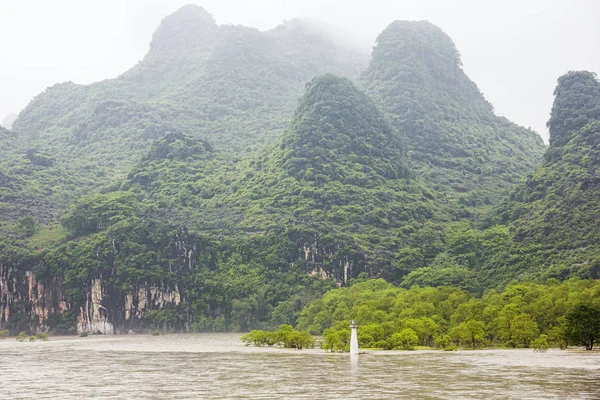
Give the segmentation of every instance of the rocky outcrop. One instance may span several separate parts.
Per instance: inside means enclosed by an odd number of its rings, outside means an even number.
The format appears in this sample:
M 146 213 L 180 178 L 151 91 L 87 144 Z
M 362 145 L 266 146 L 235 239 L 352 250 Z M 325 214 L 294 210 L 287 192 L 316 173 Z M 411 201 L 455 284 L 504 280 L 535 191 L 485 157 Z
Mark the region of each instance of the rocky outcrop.
M 76 307 L 65 298 L 61 281 L 42 282 L 37 280 L 32 271 L 21 272 L 7 267 L 4 263 L 0 263 L 0 329 L 11 326 L 9 322 L 12 314 L 19 314 L 21 319 L 25 316 L 29 322 L 28 328 L 32 331 L 48 329 L 47 322 L 52 316 L 70 310 L 74 311 L 77 321 L 77 332 L 85 331 L 100 334 L 109 334 L 124 333 L 130 330 L 138 331 L 143 329 L 143 317 L 148 311 L 162 308 L 169 304 L 177 306 L 181 304 L 182 296 L 178 287 L 172 288 L 149 285 L 141 285 L 130 291 L 113 293 L 101 278 L 92 279 L 84 294 L 86 299 L 85 303 Z
M 69 305 L 62 292 L 62 283 L 60 279 L 54 279 L 48 282 L 41 282 L 36 279 L 32 271 L 21 271 L 9 266 L 5 263 L 0 261 L 0 328 L 7 326 L 12 314 L 18 314 L 21 319 L 26 318 L 32 328 L 43 328 L 47 320 L 54 314 L 59 314 L 68 309 Z
M 144 328 L 143 319 L 145 313 L 151 310 L 159 310 L 170 304 L 177 306 L 181 303 L 182 296 L 177 286 L 173 289 L 151 285 L 141 285 L 130 291 L 117 293 L 116 299 L 109 293 L 110 289 L 105 284 L 102 279 L 93 279 L 90 289 L 86 296 L 86 303 L 80 307 L 78 315 L 77 328 L 79 332 L 87 331 L 93 333 L 108 334 L 125 333 L 131 330 L 138 331 Z
M 111 317 L 108 312 L 108 308 L 103 305 L 103 301 L 105 297 L 102 279 L 94 279 L 90 289 L 86 297 L 86 301 L 85 305 L 80 307 L 77 328 L 79 332 L 86 331 L 94 333 L 109 334 L 117 333 Z
M 329 277 L 333 278 L 339 286 L 348 283 L 351 278 L 355 277 L 361 272 L 365 270 L 365 264 L 364 255 L 359 252 L 352 254 L 346 251 L 339 245 L 335 245 L 330 248 L 323 246 L 318 240 L 313 243 L 304 243 L 302 247 L 300 256 L 305 262 L 308 268 L 309 275 L 314 276 L 319 276 L 325 279 Z
M 0 329 L 4 326 L 9 319 L 11 306 L 14 302 L 17 291 L 15 290 L 16 284 L 16 279 L 12 278 L 12 272 L 4 263 L 0 262 Z

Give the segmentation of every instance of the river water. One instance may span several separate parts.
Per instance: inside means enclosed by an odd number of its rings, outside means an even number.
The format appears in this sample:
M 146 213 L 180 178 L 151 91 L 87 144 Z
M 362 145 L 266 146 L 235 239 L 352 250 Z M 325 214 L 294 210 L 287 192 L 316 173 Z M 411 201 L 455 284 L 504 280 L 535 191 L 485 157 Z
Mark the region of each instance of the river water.
M 333 354 L 318 350 L 294 350 L 246 347 L 239 340 L 240 334 L 138 335 L 71 337 L 52 338 L 47 342 L 20 343 L 12 338 L 0 341 L 0 399 L 204 399 L 404 399 L 600 399 L 600 352 L 550 350 L 545 353 L 535 353 L 531 350 L 488 350 L 451 352 L 435 351 L 392 352 L 376 351 L 354 357 L 347 354 Z

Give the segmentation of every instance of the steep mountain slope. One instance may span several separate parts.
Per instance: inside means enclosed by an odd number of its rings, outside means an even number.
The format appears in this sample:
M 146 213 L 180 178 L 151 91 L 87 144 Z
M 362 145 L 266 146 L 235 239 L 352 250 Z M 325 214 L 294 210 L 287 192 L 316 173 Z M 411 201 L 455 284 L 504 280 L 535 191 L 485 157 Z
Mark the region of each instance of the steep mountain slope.
M 12 218 L 4 217 L 0 222 L 0 230 L 5 231 L 12 229 L 12 220 L 16 221 L 17 217 L 14 212 L 14 195 L 17 189 L 13 176 L 4 168 L 0 168 L 0 214 L 4 216 L 12 215 Z M 6 159 L 14 149 L 15 138 L 12 132 L 0 126 L 0 158 Z
M 161 158 L 149 164 L 144 162 L 135 168 L 121 188 L 144 194 L 145 200 L 151 207 L 152 219 L 183 223 L 197 230 L 238 235 L 242 233 L 252 236 L 275 232 L 288 238 L 296 245 L 286 256 L 290 262 L 300 258 L 308 262 L 307 271 L 317 270 L 342 282 L 362 271 L 375 275 L 390 273 L 393 254 L 404 245 L 410 235 L 427 221 L 441 222 L 450 218 L 446 209 L 435 200 L 433 194 L 411 178 L 402 138 L 366 95 L 360 91 L 348 80 L 330 74 L 314 78 L 307 86 L 290 127 L 278 144 L 266 148 L 262 154 L 235 165 L 226 165 L 211 157 L 200 157 L 182 160 Z M 171 141 L 159 141 L 157 147 L 167 145 L 171 152 L 176 145 Z M 187 141 L 186 148 L 194 148 L 189 139 L 179 138 Z
M 59 214 L 53 214 L 53 210 L 56 205 L 51 198 L 54 185 L 69 179 L 62 167 L 55 164 L 55 159 L 49 154 L 34 148 L 24 151 L 19 148 L 19 139 L 16 133 L 0 128 L 0 216 L 0 232 L 14 234 L 20 220 L 36 213 L 40 216 L 37 222 L 47 222 Z M 76 188 L 72 188 L 74 193 L 78 193 Z M 61 202 L 58 196 L 54 201 Z
M 36 187 L 52 206 L 43 210 L 24 208 L 22 212 L 33 216 L 43 222 L 52 222 L 70 201 L 100 186 L 117 183 L 148 149 L 153 140 L 162 138 L 170 132 L 179 132 L 197 139 L 208 140 L 223 159 L 254 151 L 266 143 L 277 141 L 287 125 L 306 81 L 318 74 L 332 72 L 342 75 L 356 76 L 368 57 L 337 45 L 309 23 L 295 20 L 267 32 L 240 26 L 218 26 L 210 14 L 200 7 L 189 5 L 165 18 L 155 33 L 147 56 L 137 65 L 119 77 L 85 86 L 72 83 L 62 83 L 49 88 L 35 98 L 14 123 L 20 155 L 32 151 L 40 151 L 51 156 L 55 162 L 43 172 L 24 177 Z M 14 158 L 0 161 L 6 169 L 16 167 Z
M 473 207 L 496 202 L 528 173 L 541 163 L 544 146 L 540 137 L 533 132 L 519 127 L 504 118 L 495 116 L 492 106 L 486 101 L 474 83 L 467 77 L 462 69 L 459 54 L 450 38 L 437 27 L 427 22 L 394 21 L 379 35 L 369 67 L 363 75 L 361 81 L 367 92 L 388 115 L 398 130 L 406 134 L 410 160 L 417 170 L 419 176 L 462 206 Z
M 342 282 L 362 271 L 375 275 L 389 272 L 394 253 L 405 244 L 407 237 L 427 221 L 448 218 L 444 210 L 429 191 L 414 181 L 408 167 L 402 138 L 366 95 L 358 90 L 350 81 L 325 74 L 309 83 L 288 131 L 277 146 L 264 156 L 252 162 L 239 182 L 233 204 L 247 210 L 239 226 L 249 230 L 259 230 L 264 226 L 280 230 L 285 226 L 288 233 L 298 238 L 294 241 L 314 254 L 328 252 L 333 256 L 323 266 L 324 271 Z M 339 270 L 343 265 L 351 271 Z
M 594 73 L 584 71 L 570 72 L 559 78 L 551 117 L 548 123 L 550 130 L 550 147 L 546 155 L 546 163 L 535 171 L 515 192 L 503 208 L 502 217 L 510 225 L 515 241 L 511 257 L 498 267 L 486 271 L 492 281 L 517 276 L 566 279 L 571 276 L 586 278 L 600 278 L 600 234 L 598 219 L 600 207 L 600 83 Z

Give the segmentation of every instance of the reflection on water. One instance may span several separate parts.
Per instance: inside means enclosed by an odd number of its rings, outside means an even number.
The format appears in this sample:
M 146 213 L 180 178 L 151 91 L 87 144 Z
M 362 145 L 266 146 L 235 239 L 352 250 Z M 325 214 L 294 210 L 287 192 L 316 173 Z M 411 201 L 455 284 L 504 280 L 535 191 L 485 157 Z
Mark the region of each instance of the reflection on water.
M 530 399 L 597 399 L 600 395 L 600 353 L 551 350 L 546 353 L 535 353 L 530 350 L 495 350 L 450 352 L 430 351 L 408 352 L 371 352 L 354 357 L 347 354 L 333 354 L 318 350 L 292 350 L 244 347 L 237 334 L 198 334 L 200 335 L 130 336 L 91 336 L 87 338 L 55 338 L 48 342 L 20 343 L 11 338 L 0 342 L 0 398 L 74 399 L 89 398 L 157 399 L 210 398 L 262 399 L 266 398 L 357 399 L 373 398 L 386 399 L 406 398 L 427 399 L 451 398 L 456 399 L 507 398 Z
M 353 354 L 349 355 L 350 361 L 350 369 L 352 373 L 350 376 L 354 379 L 356 378 L 359 371 L 359 355 Z

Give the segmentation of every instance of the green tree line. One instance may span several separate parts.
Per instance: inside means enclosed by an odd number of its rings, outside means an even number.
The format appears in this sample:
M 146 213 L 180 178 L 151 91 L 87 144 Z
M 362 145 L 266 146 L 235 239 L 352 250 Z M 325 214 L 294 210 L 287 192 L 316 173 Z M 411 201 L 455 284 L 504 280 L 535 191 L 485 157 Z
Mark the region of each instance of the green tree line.
M 326 347 L 333 350 L 348 349 L 350 335 L 349 321 L 353 319 L 359 322 L 358 336 L 360 347 L 391 349 L 409 349 L 415 346 L 480 348 L 489 346 L 530 347 L 533 341 L 540 338 L 555 347 L 577 346 L 583 345 L 590 350 L 599 338 L 600 324 L 597 317 L 600 310 L 600 281 L 573 279 L 560 283 L 552 278 L 545 283 L 512 283 L 501 291 L 490 290 L 478 299 L 466 291 L 455 287 L 413 287 L 409 289 L 398 288 L 378 278 L 356 283 L 349 287 L 332 290 L 303 309 L 298 319 L 298 328 L 314 334 L 324 334 Z

